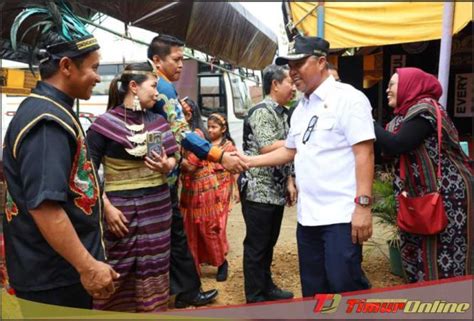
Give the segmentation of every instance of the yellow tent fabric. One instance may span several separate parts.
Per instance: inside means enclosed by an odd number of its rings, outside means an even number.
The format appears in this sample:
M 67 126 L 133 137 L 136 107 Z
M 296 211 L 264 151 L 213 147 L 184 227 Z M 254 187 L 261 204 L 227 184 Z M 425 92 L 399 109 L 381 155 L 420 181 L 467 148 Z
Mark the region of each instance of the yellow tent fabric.
M 330 42 L 332 48 L 346 48 L 384 45 L 441 39 L 444 2 L 339 2 L 329 1 L 324 3 L 325 11 L 325 33 L 324 38 Z M 473 12 L 473 2 L 456 2 L 453 29 L 454 34 L 458 32 L 472 20 Z M 309 11 L 314 8 L 317 2 L 290 2 L 291 12 L 293 23 L 297 23 Z M 296 27 L 306 35 L 313 36 L 317 34 L 317 18 L 316 9 Z

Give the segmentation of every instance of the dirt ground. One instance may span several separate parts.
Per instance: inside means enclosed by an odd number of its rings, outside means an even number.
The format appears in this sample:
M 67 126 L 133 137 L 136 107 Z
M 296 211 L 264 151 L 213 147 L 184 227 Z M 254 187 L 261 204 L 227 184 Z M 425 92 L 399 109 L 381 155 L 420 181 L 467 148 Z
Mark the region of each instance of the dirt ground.
M 229 276 L 226 282 L 215 282 L 217 268 L 209 266 L 202 266 L 202 277 L 203 289 L 218 288 L 219 295 L 213 306 L 225 305 L 244 304 L 243 273 L 242 265 L 243 253 L 243 240 L 245 236 L 245 227 L 240 204 L 235 204 L 228 221 L 227 235 L 230 247 L 230 251 L 227 258 L 229 262 Z M 275 249 L 272 267 L 273 278 L 276 284 L 282 288 L 292 291 L 296 297 L 301 297 L 296 239 L 296 207 L 286 208 L 282 224 L 280 236 Z M 373 288 L 387 287 L 404 283 L 403 279 L 390 273 L 390 265 L 387 257 L 388 253 L 385 241 L 389 234 L 378 225 L 374 223 L 374 235 L 364 246 L 364 256 L 363 267 L 371 283 Z

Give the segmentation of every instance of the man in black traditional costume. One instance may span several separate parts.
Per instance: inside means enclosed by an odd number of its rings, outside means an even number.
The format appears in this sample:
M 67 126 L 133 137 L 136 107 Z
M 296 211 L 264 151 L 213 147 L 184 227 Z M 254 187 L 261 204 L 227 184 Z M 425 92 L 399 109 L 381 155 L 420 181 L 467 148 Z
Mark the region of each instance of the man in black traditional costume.
M 18 30 L 23 29 L 25 34 L 37 29 L 37 39 L 33 57 L 38 58 L 41 78 L 31 95 L 22 102 L 6 133 L 4 144 L 4 168 L 7 186 L 7 197 L 5 215 L 3 221 L 6 252 L 6 262 L 10 283 L 19 298 L 50 304 L 82 308 L 92 308 L 92 298 L 107 298 L 114 290 L 113 280 L 120 277 L 109 265 L 105 264 L 101 222 L 102 210 L 101 194 L 96 170 L 90 160 L 83 130 L 72 108 L 75 99 L 89 99 L 93 88 L 100 80 L 97 70 L 99 63 L 98 42 L 74 15 L 69 5 L 63 1 L 50 1 L 44 6 L 36 6 L 23 10 L 16 18 L 11 29 L 11 42 L 13 51 L 17 49 L 16 38 L 21 39 Z M 28 21 L 37 28 L 19 27 Z

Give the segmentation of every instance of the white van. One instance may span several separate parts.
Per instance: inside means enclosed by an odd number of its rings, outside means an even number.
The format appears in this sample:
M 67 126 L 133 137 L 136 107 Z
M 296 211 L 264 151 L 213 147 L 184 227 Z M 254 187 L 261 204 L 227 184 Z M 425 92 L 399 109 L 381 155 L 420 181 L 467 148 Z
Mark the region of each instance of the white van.
M 243 124 L 243 120 L 249 110 L 252 106 L 252 102 L 249 89 L 243 78 L 237 75 L 238 71 L 234 73 L 221 70 L 188 58 L 184 63 L 183 72 L 180 79 L 175 84 L 180 97 L 188 97 L 195 101 L 201 109 L 201 112 L 205 121 L 210 114 L 214 112 L 218 112 L 226 115 L 229 124 L 231 136 L 234 140 L 238 148 L 242 149 Z
M 212 112 L 218 112 L 226 115 L 229 123 L 231 136 L 235 141 L 237 148 L 242 149 L 243 120 L 252 104 L 249 88 L 240 76 L 234 73 L 213 68 L 208 65 L 192 59 L 185 59 L 183 70 L 180 80 L 175 84 L 180 97 L 190 97 L 200 106 L 204 121 Z M 102 81 L 95 86 L 92 97 L 88 100 L 77 100 L 74 108 L 77 112 L 85 132 L 97 117 L 106 111 L 110 83 L 123 69 L 123 63 L 105 63 L 98 66 Z M 2 141 L 8 125 L 21 102 L 26 96 L 2 94 Z
M 208 116 L 215 111 L 226 115 L 229 123 L 231 135 L 235 141 L 238 148 L 242 149 L 243 124 L 243 120 L 252 105 L 249 88 L 240 76 L 233 73 L 216 69 L 212 70 L 210 66 L 192 59 L 185 59 L 183 70 L 179 81 L 175 82 L 176 89 L 179 94 L 183 98 L 187 96 L 193 100 L 200 106 L 204 121 L 206 121 Z M 104 63 L 99 66 L 99 72 L 103 81 L 95 86 L 92 98 L 86 101 L 82 100 L 79 101 L 79 110 L 82 118 L 94 120 L 99 115 L 106 111 L 108 96 L 108 91 L 110 84 L 114 77 L 120 73 L 123 69 L 123 63 Z

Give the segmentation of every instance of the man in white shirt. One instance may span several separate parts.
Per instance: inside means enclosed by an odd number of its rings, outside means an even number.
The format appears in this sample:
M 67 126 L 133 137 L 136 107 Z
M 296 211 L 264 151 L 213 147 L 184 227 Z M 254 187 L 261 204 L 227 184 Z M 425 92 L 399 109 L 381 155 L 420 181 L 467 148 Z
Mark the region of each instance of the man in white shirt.
M 304 297 L 320 293 L 336 293 L 367 289 L 369 284 L 361 269 L 362 253 L 361 245 L 372 235 L 372 218 L 370 210 L 374 169 L 373 142 L 375 138 L 369 100 L 361 93 L 349 85 L 338 82 L 329 74 L 326 57 L 329 50 L 329 43 L 322 38 L 297 36 L 288 56 L 276 58 L 276 64 L 281 65 L 288 64 L 290 68 L 290 75 L 296 86 L 304 95 L 292 116 L 290 130 L 285 146 L 267 154 L 245 158 L 250 167 L 274 166 L 294 160 L 298 192 L 298 216 L 297 237 L 302 291 Z

